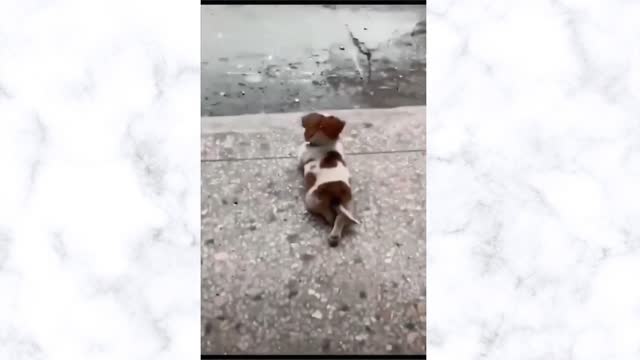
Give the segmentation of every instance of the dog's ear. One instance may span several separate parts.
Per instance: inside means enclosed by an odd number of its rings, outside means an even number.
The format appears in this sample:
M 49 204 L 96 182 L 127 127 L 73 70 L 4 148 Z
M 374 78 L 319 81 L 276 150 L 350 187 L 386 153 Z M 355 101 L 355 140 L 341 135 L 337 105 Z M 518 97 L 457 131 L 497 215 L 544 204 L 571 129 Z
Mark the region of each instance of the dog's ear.
M 304 135 L 305 141 L 310 141 L 311 139 L 319 129 L 321 122 L 324 118 L 324 116 L 320 114 L 316 113 L 310 113 L 310 114 L 303 116 L 301 123 L 305 130 Z
M 324 118 L 324 116 L 320 114 L 316 113 L 311 113 L 302 117 L 301 121 L 302 127 L 306 128 L 305 129 L 317 127 L 319 122 Z
M 346 123 L 340 119 L 334 116 L 330 116 L 322 119 L 320 125 L 320 129 L 329 139 L 336 140 L 344 128 Z

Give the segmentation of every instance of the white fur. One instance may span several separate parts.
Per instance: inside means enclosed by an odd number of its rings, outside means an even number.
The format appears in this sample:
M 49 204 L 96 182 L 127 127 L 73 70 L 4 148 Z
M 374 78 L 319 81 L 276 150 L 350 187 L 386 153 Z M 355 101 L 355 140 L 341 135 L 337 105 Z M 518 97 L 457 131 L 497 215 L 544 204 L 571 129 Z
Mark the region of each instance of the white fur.
M 321 184 L 336 181 L 341 181 L 345 183 L 350 187 L 350 173 L 348 169 L 342 162 L 338 161 L 335 167 L 327 168 L 320 168 L 320 164 L 322 160 L 329 151 L 335 151 L 339 153 L 344 161 L 345 160 L 343 145 L 339 140 L 326 142 L 321 146 L 309 146 L 309 142 L 306 142 L 301 145 L 298 152 L 299 168 L 304 170 L 304 175 L 311 173 L 316 176 L 316 181 L 314 185 L 308 189 L 305 198 L 305 205 L 309 210 L 317 207 L 320 201 L 315 197 L 314 192 Z M 339 238 L 348 219 L 351 223 L 360 224 L 354 217 L 349 210 L 349 206 L 340 205 L 337 209 L 339 213 L 335 220 L 334 226 L 330 236 Z
M 337 181 L 342 181 L 350 186 L 350 174 L 348 168 L 341 163 L 343 162 L 338 162 L 336 167 L 328 168 L 320 168 L 320 162 L 329 151 L 335 151 L 339 153 L 344 160 L 345 157 L 342 143 L 338 140 L 321 146 L 309 146 L 308 142 L 303 143 L 299 150 L 299 166 L 304 168 L 304 174 L 313 173 L 316 177 L 316 183 L 307 192 L 308 196 L 320 185 L 328 182 Z
M 322 168 L 319 165 L 329 152 L 334 151 L 339 154 L 344 162 L 345 159 L 342 141 L 332 139 L 328 137 L 321 131 L 316 131 L 309 140 L 301 145 L 298 152 L 298 166 L 304 173 L 304 175 L 311 174 L 315 175 L 315 182 L 307 191 L 304 201 L 307 210 L 322 216 L 326 219 L 328 223 L 333 225 L 329 238 L 329 245 L 336 246 L 341 238 L 344 227 L 350 223 L 360 224 L 351 213 L 352 206 L 352 201 L 340 204 L 333 208 L 330 208 L 316 196 L 315 192 L 319 186 L 326 183 L 339 181 L 345 183 L 350 189 L 350 173 L 347 167 L 341 161 L 337 161 L 334 167 Z

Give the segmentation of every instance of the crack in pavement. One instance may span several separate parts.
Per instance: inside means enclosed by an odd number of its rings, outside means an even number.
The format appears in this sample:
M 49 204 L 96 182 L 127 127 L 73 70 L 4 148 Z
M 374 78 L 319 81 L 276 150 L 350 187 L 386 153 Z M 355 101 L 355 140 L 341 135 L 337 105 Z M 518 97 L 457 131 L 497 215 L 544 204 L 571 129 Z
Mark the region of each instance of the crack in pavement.
M 353 34 L 346 23 L 345 26 L 354 45 L 358 50 L 362 54 L 366 56 L 367 62 L 367 81 L 368 83 L 371 79 L 372 67 L 371 63 L 371 59 L 373 50 L 368 48 L 365 43 L 361 41 L 353 35 Z

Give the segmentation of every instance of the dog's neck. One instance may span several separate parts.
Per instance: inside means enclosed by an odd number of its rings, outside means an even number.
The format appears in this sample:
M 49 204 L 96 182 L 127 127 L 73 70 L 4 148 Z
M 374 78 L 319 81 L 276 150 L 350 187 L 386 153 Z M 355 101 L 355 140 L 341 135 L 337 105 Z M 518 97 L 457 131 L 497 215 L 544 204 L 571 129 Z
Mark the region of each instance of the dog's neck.
M 307 142 L 307 146 L 317 148 L 329 148 L 331 149 L 336 147 L 336 143 L 338 142 L 337 138 L 336 140 L 332 140 L 323 142 L 324 143 L 319 143 Z

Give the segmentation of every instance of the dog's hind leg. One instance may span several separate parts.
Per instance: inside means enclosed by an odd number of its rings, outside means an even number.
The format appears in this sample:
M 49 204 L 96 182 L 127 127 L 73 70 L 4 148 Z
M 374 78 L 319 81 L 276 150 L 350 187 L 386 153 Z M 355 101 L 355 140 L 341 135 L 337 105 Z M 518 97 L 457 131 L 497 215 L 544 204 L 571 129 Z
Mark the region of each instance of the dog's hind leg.
M 306 209 L 310 212 L 323 217 L 329 225 L 333 225 L 336 219 L 336 215 L 334 211 L 328 206 L 323 202 L 311 194 L 307 194 L 305 197 L 305 203 Z
M 337 218 L 335 214 L 332 210 L 328 208 L 324 208 L 319 213 L 327 222 L 330 225 L 334 225 Z
M 351 202 L 338 206 L 344 206 L 347 214 L 341 211 L 337 208 L 337 215 L 330 234 L 329 235 L 328 242 L 331 247 L 334 247 L 338 245 L 340 241 L 344 227 L 348 224 L 352 222 L 349 216 L 351 212 Z
M 347 217 L 343 214 L 339 213 L 336 217 L 333 227 L 329 235 L 328 242 L 331 247 L 334 247 L 338 245 L 341 238 L 344 227 L 347 223 L 349 221 Z

